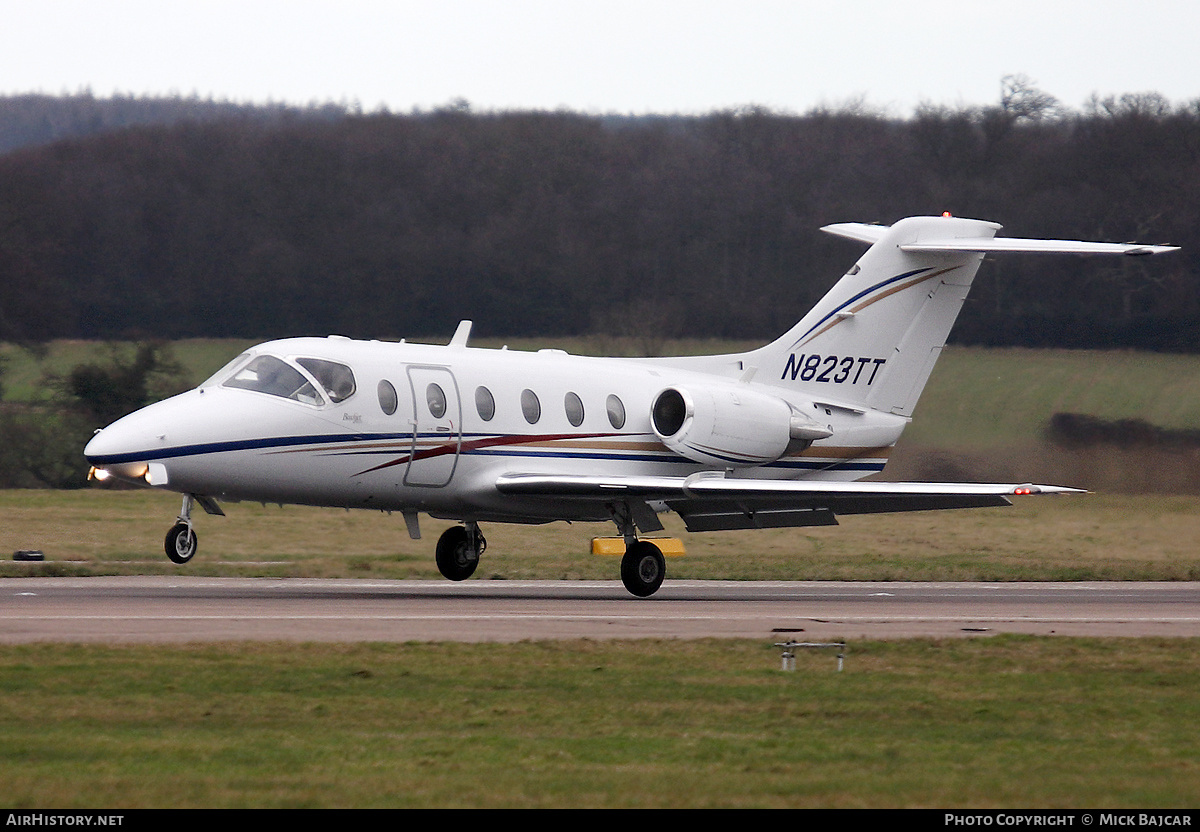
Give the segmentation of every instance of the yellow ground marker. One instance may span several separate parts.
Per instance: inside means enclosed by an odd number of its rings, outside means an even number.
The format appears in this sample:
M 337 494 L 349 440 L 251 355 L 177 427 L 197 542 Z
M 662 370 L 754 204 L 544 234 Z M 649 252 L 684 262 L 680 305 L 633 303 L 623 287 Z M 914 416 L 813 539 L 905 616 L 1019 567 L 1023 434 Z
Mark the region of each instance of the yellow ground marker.
M 623 556 L 626 550 L 625 539 L 618 537 L 597 537 L 592 539 L 591 550 L 593 555 L 610 556 Z M 656 545 L 665 557 L 683 557 L 685 553 L 684 545 L 681 539 L 675 538 L 640 538 Z

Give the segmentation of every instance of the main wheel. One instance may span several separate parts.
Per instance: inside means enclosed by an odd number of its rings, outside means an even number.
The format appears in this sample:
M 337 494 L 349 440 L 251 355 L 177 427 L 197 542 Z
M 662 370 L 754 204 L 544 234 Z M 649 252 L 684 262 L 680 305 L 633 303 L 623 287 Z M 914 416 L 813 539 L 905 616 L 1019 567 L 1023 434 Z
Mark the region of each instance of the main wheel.
M 628 546 L 621 565 L 621 576 L 626 589 L 632 594 L 638 597 L 649 597 L 659 589 L 665 577 L 665 560 L 659 548 L 649 541 L 638 541 Z
M 198 548 L 198 539 L 196 533 L 185 523 L 181 522 L 172 527 L 165 537 L 165 551 L 169 559 L 176 564 L 186 564 L 194 557 Z
M 436 561 L 440 572 L 445 578 L 455 581 L 461 581 L 471 577 L 478 565 L 481 550 L 472 545 L 471 537 L 467 529 L 461 526 L 455 526 L 446 530 L 439 539 L 436 549 Z

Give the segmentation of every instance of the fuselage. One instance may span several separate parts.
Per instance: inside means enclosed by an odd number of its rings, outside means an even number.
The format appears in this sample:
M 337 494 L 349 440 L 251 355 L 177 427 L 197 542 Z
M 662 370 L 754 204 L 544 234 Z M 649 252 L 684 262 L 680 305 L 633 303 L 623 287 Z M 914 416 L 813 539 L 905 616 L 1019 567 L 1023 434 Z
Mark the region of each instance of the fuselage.
M 907 418 L 814 399 L 805 388 L 755 383 L 741 356 L 675 359 L 629 359 L 574 356 L 558 351 L 527 352 L 330 338 L 290 338 L 253 347 L 197 388 L 124 417 L 95 435 L 84 451 L 91 465 L 112 475 L 176 491 L 222 499 L 412 511 L 459 519 L 522 522 L 610 519 L 602 503 L 563 503 L 499 495 L 494 485 L 498 476 L 512 473 L 683 476 L 706 470 L 728 470 L 737 476 L 783 479 L 854 480 L 880 471 Z M 757 431 L 724 442 L 720 406 L 751 416 L 756 401 L 778 401 L 831 435 L 816 441 L 790 441 L 776 459 L 753 444 Z M 687 447 L 666 445 L 651 418 L 656 399 L 668 387 L 718 402 L 710 439 L 693 454 Z M 781 371 L 769 367 L 765 376 L 775 380 Z M 763 422 L 763 435 L 779 427 Z

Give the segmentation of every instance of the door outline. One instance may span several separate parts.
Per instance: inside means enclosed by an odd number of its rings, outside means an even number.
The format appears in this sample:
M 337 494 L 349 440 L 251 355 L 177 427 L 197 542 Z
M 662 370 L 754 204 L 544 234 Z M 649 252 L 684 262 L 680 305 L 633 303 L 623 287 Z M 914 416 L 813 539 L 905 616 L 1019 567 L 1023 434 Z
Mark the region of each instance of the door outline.
M 411 450 L 404 477 L 404 485 L 426 487 L 443 487 L 449 483 L 456 470 L 462 443 L 462 405 L 456 380 L 449 367 L 430 365 L 409 365 L 406 370 L 412 395 L 413 413 L 410 422 L 413 429 Z M 435 417 L 429 408 L 426 392 L 430 384 L 437 384 L 446 396 L 446 408 L 443 416 Z

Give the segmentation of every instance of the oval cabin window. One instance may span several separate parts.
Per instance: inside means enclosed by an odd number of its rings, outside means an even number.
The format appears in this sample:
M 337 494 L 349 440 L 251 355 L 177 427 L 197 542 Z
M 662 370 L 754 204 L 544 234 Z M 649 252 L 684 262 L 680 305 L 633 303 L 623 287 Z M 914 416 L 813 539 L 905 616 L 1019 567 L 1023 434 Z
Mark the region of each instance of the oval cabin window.
M 608 395 L 606 402 L 606 408 L 609 421 L 613 428 L 620 429 L 624 426 L 626 417 L 623 402 L 615 395 Z
M 565 397 L 564 401 L 564 405 L 567 418 L 570 424 L 575 427 L 579 427 L 582 423 L 584 419 L 584 407 L 581 399 L 575 392 L 568 392 Z
M 381 380 L 378 385 L 377 391 L 379 403 L 384 414 L 390 416 L 394 414 L 398 407 L 398 395 L 393 385 L 388 380 Z
M 444 392 L 438 384 L 434 383 L 430 383 L 427 387 L 426 393 L 427 397 L 427 404 L 430 414 L 435 418 L 441 418 L 445 415 L 447 407 L 447 400 Z
M 521 394 L 521 406 L 524 417 L 529 424 L 536 424 L 540 419 L 541 411 L 540 402 L 536 394 L 531 389 L 526 389 Z
M 479 386 L 475 392 L 475 400 L 478 414 L 482 420 L 489 421 L 495 416 L 495 402 L 492 393 L 485 386 Z

